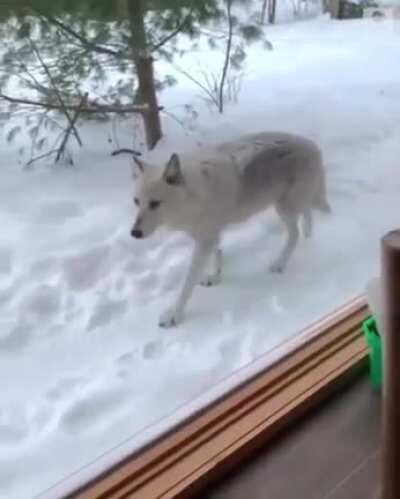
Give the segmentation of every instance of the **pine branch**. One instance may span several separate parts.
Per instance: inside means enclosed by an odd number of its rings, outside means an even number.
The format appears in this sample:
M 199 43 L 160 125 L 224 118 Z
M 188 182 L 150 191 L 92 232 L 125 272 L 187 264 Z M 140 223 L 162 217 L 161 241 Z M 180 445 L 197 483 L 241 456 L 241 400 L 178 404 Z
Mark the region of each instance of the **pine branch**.
M 97 44 L 89 40 L 55 17 L 46 14 L 40 13 L 41 17 L 42 17 L 50 23 L 56 26 L 69 35 L 79 41 L 81 45 L 90 50 L 99 53 L 104 54 L 118 58 L 122 59 L 129 57 L 122 51 L 116 51 L 103 46 Z
M 192 14 L 194 8 L 193 3 L 190 8 L 189 12 L 184 18 L 178 25 L 174 31 L 173 31 L 168 35 L 156 43 L 151 49 L 151 51 L 156 51 L 158 50 L 172 39 L 181 32 L 187 22 L 190 18 Z
M 36 46 L 32 41 L 31 43 L 32 49 L 40 63 L 48 78 L 54 92 L 59 102 L 62 111 L 66 118 L 69 123 L 69 131 L 72 131 L 79 145 L 82 146 L 82 142 L 76 129 L 73 120 L 69 114 L 69 111 L 66 109 L 64 101 L 58 88 L 56 82 L 55 82 L 49 69 Z M 79 112 L 81 109 L 81 103 L 78 108 Z M 87 97 L 86 95 L 85 101 Z

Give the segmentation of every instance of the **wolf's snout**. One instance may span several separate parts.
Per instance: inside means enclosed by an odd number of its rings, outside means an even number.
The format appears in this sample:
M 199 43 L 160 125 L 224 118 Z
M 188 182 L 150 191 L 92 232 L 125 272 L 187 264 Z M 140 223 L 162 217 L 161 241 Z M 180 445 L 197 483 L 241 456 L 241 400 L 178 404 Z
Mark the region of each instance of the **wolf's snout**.
M 132 237 L 139 239 L 143 237 L 143 233 L 142 230 L 133 228 L 135 229 L 132 229 L 131 234 Z

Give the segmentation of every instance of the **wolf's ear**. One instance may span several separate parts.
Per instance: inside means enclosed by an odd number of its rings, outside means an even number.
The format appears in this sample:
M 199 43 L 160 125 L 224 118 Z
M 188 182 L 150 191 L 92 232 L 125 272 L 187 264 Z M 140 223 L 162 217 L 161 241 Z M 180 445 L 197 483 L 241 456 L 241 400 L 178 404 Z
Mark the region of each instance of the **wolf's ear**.
M 170 158 L 166 166 L 163 174 L 163 178 L 165 182 L 171 185 L 184 185 L 184 178 L 181 169 L 180 160 L 178 155 L 175 152 Z
M 142 162 L 135 156 L 133 156 L 132 173 L 134 179 L 138 179 L 144 172 L 144 166 Z

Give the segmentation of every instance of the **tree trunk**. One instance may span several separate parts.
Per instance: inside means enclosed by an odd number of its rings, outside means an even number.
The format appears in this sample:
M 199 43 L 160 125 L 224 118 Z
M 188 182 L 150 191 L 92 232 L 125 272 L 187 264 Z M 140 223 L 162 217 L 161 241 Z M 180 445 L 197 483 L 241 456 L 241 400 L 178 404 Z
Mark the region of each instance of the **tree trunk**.
M 332 18 L 335 19 L 339 19 L 340 15 L 340 10 L 341 5 L 339 4 L 342 3 L 338 0 L 329 0 L 328 4 L 330 13 Z
M 323 13 L 329 13 L 333 19 L 337 19 L 339 18 L 340 4 L 340 0 L 323 0 L 322 4 L 323 8 Z
M 139 83 L 139 98 L 143 104 L 147 104 L 148 110 L 143 113 L 147 145 L 150 150 L 154 148 L 162 136 L 161 123 L 159 111 L 159 107 L 156 93 L 154 80 L 153 59 L 150 55 L 147 57 L 140 57 L 136 62 L 136 67 Z
M 224 110 L 224 92 L 225 84 L 229 66 L 231 52 L 233 31 L 233 21 L 231 12 L 231 8 L 232 0 L 226 0 L 227 6 L 228 28 L 228 36 L 224 65 L 222 70 L 221 79 L 219 87 L 219 91 L 218 102 L 219 113 L 222 114 Z
M 127 9 L 129 17 L 131 30 L 131 46 L 133 54 L 138 81 L 138 98 L 140 103 L 148 105 L 148 109 L 143 115 L 147 145 L 149 149 L 153 149 L 162 136 L 161 123 L 159 112 L 159 108 L 156 91 L 154 77 L 153 58 L 148 52 L 147 42 L 144 21 L 144 12 L 142 4 L 142 0 L 127 0 Z
M 267 9 L 267 5 L 269 0 L 263 0 L 263 2 L 260 17 L 260 24 L 263 25 L 265 24 L 266 13 Z
M 268 7 L 268 22 L 271 24 L 275 24 L 276 18 L 276 0 L 269 0 Z

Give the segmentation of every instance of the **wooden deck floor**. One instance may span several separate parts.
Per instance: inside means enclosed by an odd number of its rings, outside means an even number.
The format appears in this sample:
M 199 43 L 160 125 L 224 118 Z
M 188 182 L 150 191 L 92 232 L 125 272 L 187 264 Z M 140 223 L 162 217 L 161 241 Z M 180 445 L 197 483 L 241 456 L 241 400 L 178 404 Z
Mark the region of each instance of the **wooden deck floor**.
M 381 395 L 370 388 L 368 380 L 365 376 L 352 384 L 302 420 L 292 429 L 279 437 L 276 442 L 244 466 L 238 469 L 223 481 L 201 494 L 198 499 L 377 499 L 379 496 Z

